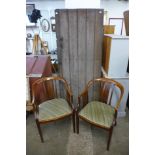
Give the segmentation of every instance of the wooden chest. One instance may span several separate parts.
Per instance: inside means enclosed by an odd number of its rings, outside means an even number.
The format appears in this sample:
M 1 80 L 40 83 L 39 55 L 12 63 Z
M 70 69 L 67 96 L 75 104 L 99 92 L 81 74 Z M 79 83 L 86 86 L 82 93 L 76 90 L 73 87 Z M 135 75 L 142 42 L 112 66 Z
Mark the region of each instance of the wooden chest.
M 52 75 L 51 63 L 50 58 L 49 56 L 42 55 L 36 56 L 28 55 L 30 56 L 26 56 L 26 75 L 28 79 L 29 77 L 29 89 L 26 90 L 30 90 L 30 96 L 29 94 L 30 98 L 29 100 L 31 100 L 32 96 L 32 95 L 31 91 L 33 82 L 37 80 L 38 78 L 50 76 Z

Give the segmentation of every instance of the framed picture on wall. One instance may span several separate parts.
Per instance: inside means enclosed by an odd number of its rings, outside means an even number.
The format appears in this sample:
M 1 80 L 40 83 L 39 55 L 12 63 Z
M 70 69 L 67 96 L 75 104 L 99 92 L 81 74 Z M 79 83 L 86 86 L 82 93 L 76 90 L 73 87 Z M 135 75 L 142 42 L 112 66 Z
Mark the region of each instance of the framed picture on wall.
M 26 4 L 26 15 L 31 15 L 33 10 L 35 9 L 35 4 Z
M 41 22 L 41 27 L 44 32 L 48 32 L 50 28 L 50 24 L 48 20 L 44 18 Z
M 109 25 L 115 25 L 115 34 L 118 35 L 122 35 L 123 31 L 123 24 L 124 18 L 109 18 Z
M 52 32 L 56 32 L 56 26 L 55 17 L 53 15 L 50 19 L 51 23 Z
M 28 15 L 31 15 L 33 10 L 35 9 L 35 4 L 26 4 L 26 26 L 29 26 L 27 27 L 32 26 L 36 26 L 36 24 L 35 23 L 31 23 L 28 17 Z

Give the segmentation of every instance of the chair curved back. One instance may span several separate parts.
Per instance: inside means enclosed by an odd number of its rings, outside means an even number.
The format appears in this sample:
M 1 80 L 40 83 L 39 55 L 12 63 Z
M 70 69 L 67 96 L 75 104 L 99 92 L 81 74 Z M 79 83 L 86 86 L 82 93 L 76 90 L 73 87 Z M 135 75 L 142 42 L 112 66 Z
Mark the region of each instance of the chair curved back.
M 111 104 L 111 101 L 113 93 L 114 92 L 116 88 L 118 88 L 120 92 L 119 95 L 117 102 L 114 108 L 117 110 L 119 108 L 121 100 L 123 96 L 124 92 L 124 87 L 118 82 L 114 80 L 106 78 L 98 78 L 94 79 L 88 82 L 88 83 L 83 91 L 79 96 L 78 98 L 79 100 L 79 105 L 81 101 L 81 97 L 82 98 L 83 104 L 84 107 L 88 102 L 89 98 L 88 93 L 91 87 L 95 87 L 93 86 L 97 83 L 100 84 L 96 87 L 98 87 L 97 91 L 98 89 L 99 96 L 98 100 L 107 104 Z
M 32 103 L 33 103 L 35 107 L 33 108 L 37 109 L 38 105 L 45 101 L 50 100 L 56 98 L 63 98 L 67 100 L 70 106 L 71 106 L 72 102 L 72 93 L 67 82 L 64 78 L 56 76 L 52 76 L 50 77 L 44 77 L 37 80 L 33 83 L 32 88 Z

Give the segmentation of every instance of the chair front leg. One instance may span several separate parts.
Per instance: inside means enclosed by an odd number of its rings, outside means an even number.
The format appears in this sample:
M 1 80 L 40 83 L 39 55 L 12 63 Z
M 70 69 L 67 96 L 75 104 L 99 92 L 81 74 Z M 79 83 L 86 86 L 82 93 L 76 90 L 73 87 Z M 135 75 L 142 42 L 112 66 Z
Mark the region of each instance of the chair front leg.
M 73 131 L 75 134 L 75 112 L 74 110 L 72 115 L 73 127 Z
M 79 118 L 77 110 L 76 113 L 76 124 L 77 130 L 77 134 L 79 134 Z
M 118 125 L 117 124 L 117 110 L 115 111 L 114 120 L 114 126 Z
M 36 123 L 38 130 L 41 140 L 42 144 L 44 141 L 41 129 L 39 121 L 36 119 Z
M 110 144 L 113 131 L 113 126 L 112 126 L 109 131 L 109 136 L 107 145 L 107 149 L 109 152 L 109 148 Z

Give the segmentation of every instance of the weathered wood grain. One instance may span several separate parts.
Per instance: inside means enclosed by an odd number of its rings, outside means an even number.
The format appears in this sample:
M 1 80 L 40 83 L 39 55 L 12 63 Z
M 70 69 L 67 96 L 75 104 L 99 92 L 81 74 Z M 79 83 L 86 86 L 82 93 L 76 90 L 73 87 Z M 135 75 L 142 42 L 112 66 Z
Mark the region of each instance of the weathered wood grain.
M 57 37 L 58 55 L 58 59 L 60 59 L 60 67 L 59 71 L 61 75 L 65 78 L 70 85 L 72 89 L 74 97 L 73 98 L 74 104 L 76 104 L 78 96 L 84 88 L 87 82 L 95 78 L 101 76 L 102 42 L 103 36 L 103 9 L 61 9 L 57 10 L 58 14 L 56 16 L 56 27 L 60 27 L 56 29 Z M 94 87 L 93 87 L 89 95 L 89 99 L 94 99 L 92 98 L 97 95 L 97 90 L 94 94 Z M 61 90 L 61 85 L 60 88 Z
M 72 90 L 74 95 L 73 100 L 74 104 L 77 104 L 77 97 L 79 93 L 78 92 L 78 87 L 79 83 L 78 76 L 79 73 L 78 68 L 78 47 L 79 49 L 77 42 L 78 44 L 78 36 L 77 27 L 78 23 L 77 18 L 77 10 L 71 9 L 72 10 L 68 10 L 68 15 L 69 21 L 68 19 L 69 29 L 69 45 L 70 51 L 69 49 L 70 53 L 70 72 L 71 82 Z
M 103 26 L 103 11 L 102 9 L 100 10 L 96 10 L 95 13 L 96 11 L 95 18 L 95 27 L 94 32 L 95 36 L 94 45 L 94 70 L 93 77 L 96 78 L 101 77 L 101 65 L 102 51 L 101 53 L 102 49 L 103 35 L 102 24 Z M 99 99 L 99 87 L 100 89 L 99 85 L 94 85 L 93 95 L 94 99 Z
M 94 77 L 94 73 L 93 75 L 94 69 L 94 52 L 95 48 L 94 44 L 95 38 L 95 25 L 96 11 L 93 9 L 89 10 L 87 10 L 87 18 L 86 22 L 87 26 L 86 42 L 87 48 L 86 63 L 86 82 L 87 82 L 93 79 Z M 93 98 L 93 87 L 89 92 L 89 100 L 92 100 Z
M 61 16 L 61 11 L 58 9 L 56 9 L 55 12 L 56 26 L 56 31 L 57 45 L 57 50 L 58 60 L 59 66 L 58 64 L 59 67 L 58 68 L 59 76 L 62 76 L 63 78 L 62 64 L 63 66 L 62 61 L 63 58 L 62 57 L 62 47 L 61 43 L 62 45 L 61 40 L 61 32 L 62 32 L 61 28 L 60 24 L 61 26 L 60 20 L 62 19 Z M 64 95 L 62 93 L 62 89 L 63 89 L 61 84 L 59 84 L 59 92 L 60 96 Z
M 78 69 L 79 86 L 78 84 L 79 93 L 82 92 L 86 84 L 86 51 L 87 53 L 86 46 L 86 39 L 87 41 L 86 34 L 87 30 L 86 23 L 86 12 L 87 14 L 86 10 L 78 10 L 78 62 L 79 68 L 78 66 L 79 71 Z

